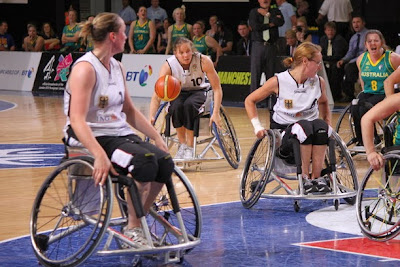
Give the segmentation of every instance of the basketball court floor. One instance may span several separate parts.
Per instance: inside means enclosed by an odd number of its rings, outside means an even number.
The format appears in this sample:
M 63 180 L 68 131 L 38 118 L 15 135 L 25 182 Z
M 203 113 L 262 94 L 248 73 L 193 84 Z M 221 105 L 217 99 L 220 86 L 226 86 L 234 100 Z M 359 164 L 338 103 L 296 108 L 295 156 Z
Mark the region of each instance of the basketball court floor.
M 254 140 L 254 134 L 243 107 L 226 107 L 233 123 L 242 149 L 242 161 L 236 171 L 224 160 L 204 163 L 199 168 L 193 167 L 183 170 L 193 185 L 202 206 L 203 222 L 201 244 L 186 256 L 182 266 L 400 266 L 400 244 L 399 237 L 389 242 L 373 242 L 363 237 L 357 224 L 355 207 L 348 205 L 343 201 L 336 212 L 332 201 L 302 200 L 300 211 L 295 213 L 292 199 L 262 199 L 250 210 L 243 208 L 239 199 L 239 188 L 240 176 L 248 151 Z M 39 266 L 30 244 L 29 231 L 29 221 L 33 200 L 41 184 L 63 155 L 62 130 L 65 120 L 61 95 L 43 95 L 35 96 L 30 92 L 20 92 L 0 91 L 0 208 L 1 212 L 0 229 L 0 266 Z M 101 256 L 93 255 L 82 266 L 132 266 L 133 256 Z M 357 168 L 359 181 L 367 168 L 365 157 L 357 156 L 354 161 Z M 147 115 L 149 99 L 134 99 L 134 103 Z M 142 266 L 161 266 L 161 262 L 143 258 Z M 265 110 L 259 110 L 259 118 L 265 118 L 267 114 Z M 333 125 L 337 121 L 338 114 L 334 113 Z

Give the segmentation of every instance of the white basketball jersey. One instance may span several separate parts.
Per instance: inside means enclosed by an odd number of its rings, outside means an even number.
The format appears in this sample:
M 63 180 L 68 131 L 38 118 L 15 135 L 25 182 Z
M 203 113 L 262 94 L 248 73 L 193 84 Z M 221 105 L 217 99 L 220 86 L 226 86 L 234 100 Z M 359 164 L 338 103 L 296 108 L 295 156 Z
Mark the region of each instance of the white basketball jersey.
M 202 69 L 201 62 L 201 54 L 196 52 L 193 55 L 193 56 L 188 70 L 184 70 L 182 66 L 179 62 L 175 56 L 172 56 L 167 59 L 167 61 L 170 67 L 172 75 L 173 76 L 181 81 L 182 90 L 186 91 L 195 90 L 207 89 L 210 85 L 206 80 L 206 75 Z
M 316 75 L 312 78 L 307 79 L 304 84 L 298 84 L 288 71 L 286 71 L 276 75 L 278 79 L 278 91 L 277 102 L 273 108 L 274 112 L 273 116 L 273 120 L 277 123 L 284 125 L 294 123 L 300 120 L 313 120 L 319 118 L 318 100 L 321 96 L 321 86 L 319 77 Z
M 117 60 L 111 57 L 110 66 L 110 73 L 106 68 L 92 52 L 88 52 L 77 60 L 74 65 L 82 61 L 89 62 L 94 68 L 96 75 L 96 82 L 92 92 L 89 108 L 86 120 L 92 131 L 95 136 L 125 136 L 134 132 L 130 126 L 126 121 L 126 114 L 122 112 L 125 94 L 125 90 L 124 77 L 120 65 Z M 71 98 L 69 82 L 67 82 L 66 89 L 64 95 L 64 111 L 67 116 L 67 122 L 64 130 L 65 132 L 70 123 L 69 116 L 70 96 Z

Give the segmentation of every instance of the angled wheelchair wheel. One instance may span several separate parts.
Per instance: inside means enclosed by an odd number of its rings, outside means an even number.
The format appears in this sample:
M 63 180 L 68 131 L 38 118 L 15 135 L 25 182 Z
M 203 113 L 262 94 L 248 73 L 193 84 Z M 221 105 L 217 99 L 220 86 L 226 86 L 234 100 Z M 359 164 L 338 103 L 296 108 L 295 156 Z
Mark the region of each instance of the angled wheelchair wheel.
M 159 107 L 156 113 L 155 118 L 153 125 L 160 134 L 162 136 L 169 146 L 169 147 L 173 145 L 171 144 L 173 143 L 169 142 L 172 136 L 173 138 L 176 134 L 175 129 L 170 125 L 169 133 L 170 137 L 166 138 L 165 133 L 167 125 L 166 116 L 168 113 L 167 108 L 168 102 L 163 102 Z M 146 142 L 150 142 L 150 140 L 148 137 L 144 137 Z
M 35 253 L 40 262 L 46 266 L 75 266 L 85 261 L 97 247 L 105 232 L 111 216 L 113 198 L 110 179 L 102 186 L 95 186 L 92 176 L 92 159 L 88 157 L 69 158 L 63 162 L 50 174 L 42 185 L 36 197 L 31 214 L 30 227 L 31 242 Z
M 355 144 L 356 142 L 356 137 L 353 118 L 351 114 L 350 109 L 351 105 L 347 105 L 344 109 L 340 115 L 338 120 L 336 124 L 335 130 L 339 135 L 347 147 L 349 147 Z
M 275 145 L 275 134 L 270 130 L 268 130 L 265 136 L 261 139 L 257 139 L 250 150 L 246 160 L 244 168 L 241 176 L 240 189 L 240 196 L 242 204 L 245 208 L 250 208 L 255 205 L 264 191 L 274 165 Z
M 389 240 L 397 236 L 400 232 L 400 156 L 395 154 L 385 154 L 385 168 L 377 171 L 370 168 L 364 178 L 358 191 L 357 198 L 357 219 L 362 232 L 365 236 L 372 240 L 381 241 Z
M 336 132 L 332 132 L 332 136 L 336 142 L 335 148 L 336 160 L 336 172 L 337 184 L 339 191 L 343 193 L 352 192 L 356 192 L 358 188 L 358 184 L 357 171 L 355 167 L 351 156 L 347 148 L 344 143 L 341 139 Z M 354 205 L 356 200 L 356 196 L 352 197 L 346 198 L 343 199 L 348 203 Z
M 235 169 L 237 169 L 241 160 L 241 151 L 238 139 L 234 128 L 232 122 L 229 117 L 227 113 L 223 107 L 221 107 L 220 112 L 221 119 L 222 125 L 220 130 L 213 122 L 213 131 L 215 134 L 221 149 L 226 159 L 231 166 Z
M 172 175 L 172 179 L 180 207 L 180 210 L 185 228 L 190 241 L 201 236 L 202 218 L 200 206 L 194 190 L 190 182 L 184 173 L 176 166 Z M 179 225 L 178 218 L 173 209 L 170 196 L 165 185 L 164 186 L 153 204 L 152 209 L 155 212 L 172 225 L 179 229 Z M 177 239 L 171 232 L 166 230 L 162 224 L 152 216 L 147 216 L 148 225 L 151 233 L 156 242 L 161 245 L 173 245 L 178 243 Z

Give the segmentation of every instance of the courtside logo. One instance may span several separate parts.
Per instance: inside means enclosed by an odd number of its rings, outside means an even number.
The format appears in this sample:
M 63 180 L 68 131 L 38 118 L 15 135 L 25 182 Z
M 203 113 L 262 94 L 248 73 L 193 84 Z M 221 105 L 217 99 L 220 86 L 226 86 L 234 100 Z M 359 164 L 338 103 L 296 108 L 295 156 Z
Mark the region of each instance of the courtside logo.
M 44 167 L 55 166 L 59 165 L 61 159 L 64 155 L 64 144 L 0 144 L 0 169 L 19 168 L 27 168 Z
M 131 81 L 135 82 L 138 78 L 138 83 L 143 87 L 147 85 L 146 81 L 147 81 L 149 77 L 153 74 L 153 71 L 151 65 L 145 65 L 143 69 L 139 72 L 140 71 L 128 71 L 126 75 L 126 80 L 127 82 Z
M 73 62 L 72 54 L 71 53 L 66 56 L 60 55 L 58 62 L 59 62 L 56 69 L 56 73 L 57 73 L 55 78 L 54 81 L 58 81 L 60 78 L 62 82 L 66 82 L 68 78 L 67 76 L 69 75 L 69 68 Z

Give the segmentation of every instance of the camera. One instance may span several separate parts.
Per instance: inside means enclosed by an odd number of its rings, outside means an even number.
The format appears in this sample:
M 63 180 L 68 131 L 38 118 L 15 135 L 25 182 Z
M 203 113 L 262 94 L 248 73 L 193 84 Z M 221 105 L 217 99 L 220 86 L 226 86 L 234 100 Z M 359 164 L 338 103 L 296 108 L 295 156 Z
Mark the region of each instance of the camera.
M 296 26 L 296 31 L 298 32 L 302 32 L 303 30 L 304 29 L 300 26 Z

